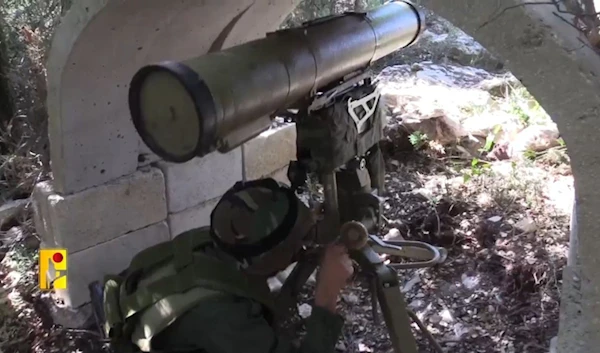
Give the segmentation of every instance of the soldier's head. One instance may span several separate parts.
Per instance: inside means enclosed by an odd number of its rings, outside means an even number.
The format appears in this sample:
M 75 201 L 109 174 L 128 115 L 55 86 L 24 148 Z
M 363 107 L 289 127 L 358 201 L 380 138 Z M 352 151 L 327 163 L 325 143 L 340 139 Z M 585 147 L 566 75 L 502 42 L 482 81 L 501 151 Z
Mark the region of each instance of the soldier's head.
M 211 214 L 211 237 L 218 248 L 237 259 L 242 265 L 246 272 L 256 275 L 269 276 L 284 269 L 292 263 L 294 257 L 302 247 L 305 238 L 315 223 L 314 217 L 308 208 L 300 201 L 292 190 L 272 179 L 262 179 L 254 181 L 237 183 L 225 193 Z

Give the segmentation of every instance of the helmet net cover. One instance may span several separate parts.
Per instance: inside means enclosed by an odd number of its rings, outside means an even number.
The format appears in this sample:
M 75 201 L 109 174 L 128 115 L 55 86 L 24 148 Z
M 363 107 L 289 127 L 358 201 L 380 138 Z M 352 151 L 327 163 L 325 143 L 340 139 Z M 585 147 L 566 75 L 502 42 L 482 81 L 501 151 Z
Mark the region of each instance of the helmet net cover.
M 262 179 L 244 183 L 238 182 L 223 196 L 211 214 L 211 235 L 217 246 L 237 259 L 244 266 L 248 268 L 252 267 L 256 272 L 270 272 L 273 267 L 288 266 L 293 256 L 302 246 L 303 240 L 315 222 L 310 211 L 296 196 L 292 190 L 278 183 L 273 179 Z

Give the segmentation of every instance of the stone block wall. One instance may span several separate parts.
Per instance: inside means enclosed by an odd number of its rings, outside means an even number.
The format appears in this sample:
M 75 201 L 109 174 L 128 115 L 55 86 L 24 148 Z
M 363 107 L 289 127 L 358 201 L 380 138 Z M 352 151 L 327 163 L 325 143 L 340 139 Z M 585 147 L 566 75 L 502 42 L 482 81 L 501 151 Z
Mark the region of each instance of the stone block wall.
M 66 248 L 68 252 L 68 288 L 57 292 L 56 296 L 68 307 L 76 308 L 89 302 L 87 284 L 110 273 L 117 273 L 126 268 L 134 255 L 144 248 L 168 240 L 184 231 L 209 224 L 210 213 L 225 191 L 245 175 L 247 180 L 270 176 L 284 182 L 288 181 L 285 173 L 289 161 L 295 158 L 295 126 L 291 124 L 275 129 L 269 130 L 239 148 L 225 154 L 215 152 L 203 158 L 197 158 L 183 164 L 177 164 L 160 161 L 140 164 L 135 172 L 107 183 L 67 195 L 56 190 L 51 180 L 37 184 L 34 196 L 35 224 L 42 241 L 42 247 L 49 248 L 53 247 Z

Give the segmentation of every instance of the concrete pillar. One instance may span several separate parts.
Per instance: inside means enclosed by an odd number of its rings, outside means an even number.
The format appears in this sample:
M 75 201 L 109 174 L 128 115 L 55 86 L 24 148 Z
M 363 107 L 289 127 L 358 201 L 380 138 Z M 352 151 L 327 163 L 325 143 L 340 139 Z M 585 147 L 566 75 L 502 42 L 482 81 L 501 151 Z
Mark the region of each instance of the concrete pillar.
M 559 338 L 560 345 L 558 353 L 585 353 L 597 351 L 600 344 L 600 262 L 600 225 L 597 220 L 600 207 L 600 156 L 597 152 L 597 142 L 600 129 L 600 90 L 598 78 L 600 74 L 600 61 L 596 52 L 584 44 L 586 39 L 567 22 L 573 20 L 567 14 L 557 13 L 555 6 L 542 1 L 523 1 L 469 0 L 464 1 L 422 0 L 422 4 L 467 32 L 496 56 L 504 60 L 506 65 L 536 98 L 557 124 L 569 150 L 575 182 L 577 205 L 576 224 L 579 247 L 579 268 L 568 266 L 564 276 L 573 280 L 565 280 L 563 285 L 564 301 L 579 301 L 582 307 L 569 314 L 564 311 Z M 583 323 L 573 332 L 565 329 L 570 325 L 563 320 L 579 320 Z

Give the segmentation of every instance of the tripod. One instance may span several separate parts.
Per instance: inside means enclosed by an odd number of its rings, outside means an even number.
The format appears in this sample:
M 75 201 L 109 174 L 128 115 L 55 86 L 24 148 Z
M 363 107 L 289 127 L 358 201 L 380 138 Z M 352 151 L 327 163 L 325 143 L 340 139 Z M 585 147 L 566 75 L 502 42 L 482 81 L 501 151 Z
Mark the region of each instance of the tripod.
M 378 195 L 384 188 L 384 166 L 382 154 L 377 143 L 382 137 L 382 122 L 378 90 L 366 74 L 355 76 L 319 96 L 296 115 L 298 161 L 289 162 L 288 177 L 297 191 L 302 188 L 309 176 L 316 176 L 323 189 L 323 202 L 317 206 L 321 212 L 314 238 L 316 244 L 323 245 L 333 242 L 341 242 L 349 249 L 351 258 L 359 265 L 359 274 L 368 277 L 372 294 L 374 319 L 379 306 L 388 330 L 395 353 L 418 353 L 417 344 L 411 329 L 411 319 L 415 322 L 437 351 L 441 353 L 441 348 L 414 313 L 407 309 L 406 301 L 400 290 L 397 270 L 402 269 L 431 267 L 444 261 L 447 255 L 445 250 L 420 241 L 384 241 L 374 235 L 378 233 L 381 225 L 381 205 Z M 305 256 L 299 260 L 279 291 L 278 302 L 280 312 L 287 313 L 295 303 L 300 290 L 317 267 L 317 261 L 314 252 L 307 251 Z M 383 254 L 417 260 L 412 262 L 384 264 Z M 340 107 L 347 107 L 348 115 L 340 114 Z

